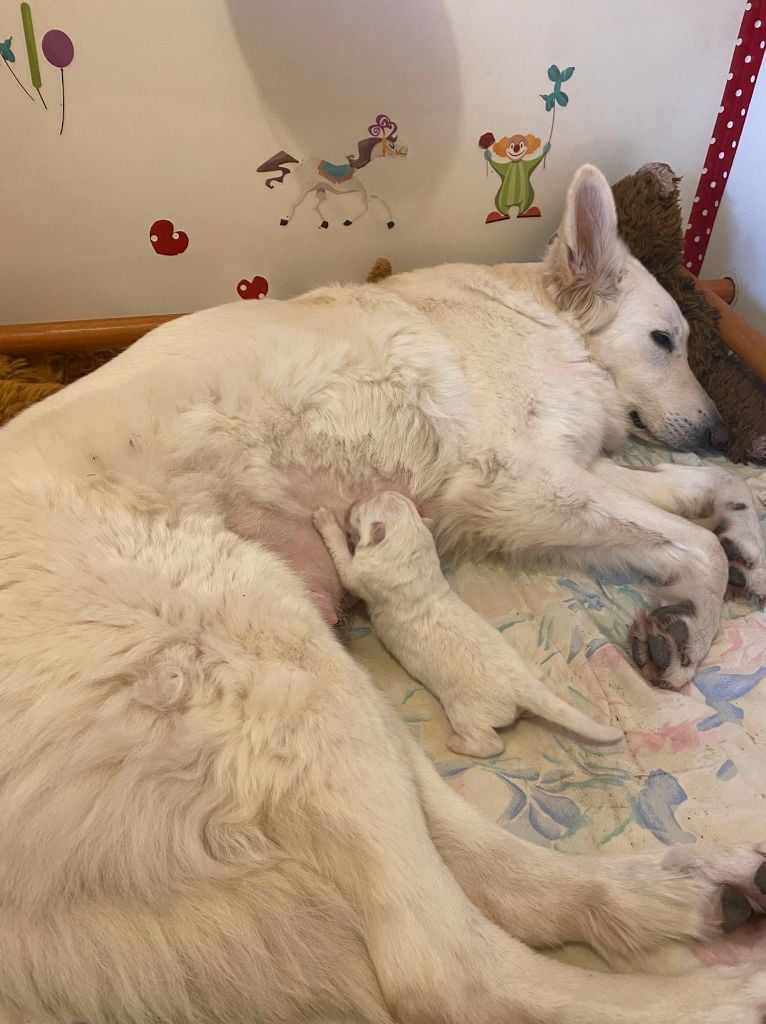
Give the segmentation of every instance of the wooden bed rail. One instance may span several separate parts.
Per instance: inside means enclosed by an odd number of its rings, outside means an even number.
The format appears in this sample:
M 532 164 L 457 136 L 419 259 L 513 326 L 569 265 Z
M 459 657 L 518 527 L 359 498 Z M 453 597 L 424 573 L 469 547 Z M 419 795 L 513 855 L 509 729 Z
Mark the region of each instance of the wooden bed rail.
M 0 325 L 0 354 L 22 356 L 39 353 L 87 351 L 125 348 L 156 327 L 183 314 L 178 313 L 161 315 L 89 320 Z
M 156 327 L 183 314 L 158 315 L 107 319 L 7 325 L 0 325 L 0 355 L 13 355 L 24 356 L 46 353 L 104 350 L 125 348 Z M 766 337 L 750 325 L 728 305 L 735 298 L 735 283 L 729 278 L 695 282 L 709 301 L 720 313 L 720 332 L 723 339 L 733 352 L 766 381 Z

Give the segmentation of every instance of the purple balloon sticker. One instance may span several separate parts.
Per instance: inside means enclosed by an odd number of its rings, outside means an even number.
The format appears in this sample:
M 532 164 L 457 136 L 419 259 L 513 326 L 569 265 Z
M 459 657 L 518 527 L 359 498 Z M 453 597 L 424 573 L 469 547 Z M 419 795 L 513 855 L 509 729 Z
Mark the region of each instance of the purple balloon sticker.
M 64 68 L 70 65 L 74 57 L 74 46 L 69 36 L 61 30 L 54 29 L 47 31 L 42 40 L 42 50 L 46 59 L 51 65 L 60 69 L 62 101 L 62 114 L 59 135 L 63 134 L 65 113 Z
M 47 31 L 42 40 L 42 48 L 44 56 L 51 65 L 62 69 L 70 65 L 74 56 L 74 49 L 73 44 L 69 36 L 61 30 L 54 29 Z

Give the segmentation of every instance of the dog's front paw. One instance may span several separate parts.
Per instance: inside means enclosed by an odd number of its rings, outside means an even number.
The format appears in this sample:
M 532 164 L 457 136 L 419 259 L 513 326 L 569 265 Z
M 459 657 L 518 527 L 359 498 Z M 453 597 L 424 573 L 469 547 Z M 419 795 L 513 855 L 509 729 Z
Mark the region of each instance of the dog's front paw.
M 648 681 L 663 688 L 679 689 L 693 678 L 697 662 L 705 650 L 697 654 L 694 643 L 696 608 L 693 601 L 687 600 L 676 604 L 661 606 L 650 613 L 640 612 L 631 629 L 630 642 L 632 657 L 641 672 Z
M 757 520 L 749 508 L 744 507 L 744 502 L 730 505 L 730 510 L 714 530 L 727 557 L 729 564 L 728 582 L 730 592 L 735 596 L 754 598 L 762 605 L 766 602 L 766 559 Z

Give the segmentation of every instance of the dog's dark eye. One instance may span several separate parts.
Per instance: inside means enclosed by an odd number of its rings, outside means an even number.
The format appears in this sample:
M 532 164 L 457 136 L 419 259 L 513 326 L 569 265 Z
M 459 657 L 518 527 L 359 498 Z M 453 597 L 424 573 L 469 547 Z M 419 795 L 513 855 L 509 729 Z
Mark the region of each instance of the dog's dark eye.
M 673 351 L 674 346 L 672 338 L 665 332 L 658 330 L 651 331 L 651 339 L 660 347 L 668 351 Z

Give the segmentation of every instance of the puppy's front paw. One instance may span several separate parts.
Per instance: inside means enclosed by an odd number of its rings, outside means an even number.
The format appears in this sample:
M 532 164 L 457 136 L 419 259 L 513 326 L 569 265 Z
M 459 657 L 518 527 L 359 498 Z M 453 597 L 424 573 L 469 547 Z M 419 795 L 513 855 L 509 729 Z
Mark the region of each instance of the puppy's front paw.
M 334 514 L 331 510 L 324 507 L 320 507 L 314 512 L 312 517 L 315 528 L 321 533 L 329 528 L 331 529 L 339 526 L 338 522 Z

